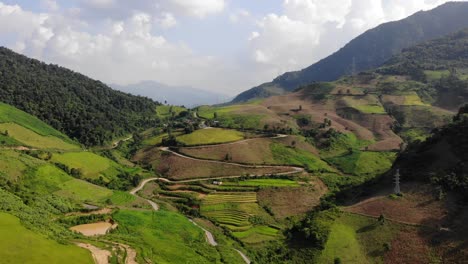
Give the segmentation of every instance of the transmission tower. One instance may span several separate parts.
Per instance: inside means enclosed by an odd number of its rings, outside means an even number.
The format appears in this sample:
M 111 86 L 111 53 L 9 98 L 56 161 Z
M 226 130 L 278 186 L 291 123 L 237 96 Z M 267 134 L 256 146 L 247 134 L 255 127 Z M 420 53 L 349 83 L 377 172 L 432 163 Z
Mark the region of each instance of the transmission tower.
M 395 194 L 399 195 L 401 194 L 400 185 L 400 176 L 399 169 L 397 169 L 397 170 L 394 177 L 394 181 L 395 185 L 394 192 Z

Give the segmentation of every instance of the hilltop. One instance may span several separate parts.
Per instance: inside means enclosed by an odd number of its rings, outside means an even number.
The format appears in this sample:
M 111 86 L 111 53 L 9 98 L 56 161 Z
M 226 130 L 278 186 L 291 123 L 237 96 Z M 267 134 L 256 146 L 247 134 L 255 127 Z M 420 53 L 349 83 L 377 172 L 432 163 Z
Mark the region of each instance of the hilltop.
M 154 111 L 159 104 L 147 98 L 127 94 L 113 90 L 104 84 L 80 74 L 56 65 L 49 65 L 16 53 L 6 48 L 0 48 L 0 101 L 14 106 L 39 118 L 58 130 L 86 145 L 101 145 L 117 137 L 123 136 L 133 132 L 140 128 L 145 128 L 158 123 Z
M 468 10 L 468 2 L 449 2 L 432 10 L 424 12 L 419 12 L 409 17 L 399 21 L 386 23 L 367 31 L 351 41 L 340 50 L 318 62 L 300 71 L 286 73 L 276 78 L 272 81 L 253 88 L 238 95 L 231 103 L 245 102 L 249 100 L 283 94 L 292 91 L 301 86 L 311 84 L 312 82 L 333 81 L 345 75 L 349 75 L 375 68 L 380 66 L 394 55 L 398 54 L 404 49 L 431 39 L 437 38 L 462 29 L 468 26 L 468 18 L 466 14 Z

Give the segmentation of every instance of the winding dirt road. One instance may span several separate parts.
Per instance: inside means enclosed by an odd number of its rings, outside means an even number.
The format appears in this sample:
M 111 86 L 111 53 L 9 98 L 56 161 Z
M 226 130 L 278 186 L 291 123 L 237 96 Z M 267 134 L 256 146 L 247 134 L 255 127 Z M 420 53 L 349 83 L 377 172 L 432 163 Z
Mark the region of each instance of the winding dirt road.
M 245 168 L 291 168 L 291 171 L 288 172 L 276 173 L 276 175 L 288 175 L 297 173 L 305 171 L 304 170 L 304 168 L 300 167 L 289 166 L 277 165 L 249 165 L 231 162 L 227 162 L 214 160 L 209 160 L 196 158 L 184 155 L 184 154 L 171 150 L 167 147 L 163 147 L 159 148 L 161 151 L 168 152 L 177 156 L 183 158 L 195 161 L 199 161 L 218 164 L 232 165 Z M 224 178 L 230 178 L 241 177 L 243 176 L 224 176 Z M 205 179 L 210 179 L 223 178 L 223 176 L 219 177 L 211 177 Z M 176 182 L 184 182 L 182 181 L 173 181 Z

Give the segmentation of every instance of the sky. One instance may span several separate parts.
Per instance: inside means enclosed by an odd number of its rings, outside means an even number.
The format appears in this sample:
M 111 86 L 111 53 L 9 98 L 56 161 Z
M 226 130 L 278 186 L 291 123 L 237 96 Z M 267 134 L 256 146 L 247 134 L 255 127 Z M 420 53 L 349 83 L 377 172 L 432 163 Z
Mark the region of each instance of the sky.
M 402 19 L 418 11 L 431 9 L 448 1 L 441 0 L 218 0 L 0 0 L 0 45 L 34 58 L 50 63 L 58 64 L 109 84 L 131 84 L 146 80 L 153 80 L 170 85 L 187 86 L 233 95 L 268 81 L 287 71 L 299 70 L 312 64 L 336 51 L 361 33 L 382 23 Z

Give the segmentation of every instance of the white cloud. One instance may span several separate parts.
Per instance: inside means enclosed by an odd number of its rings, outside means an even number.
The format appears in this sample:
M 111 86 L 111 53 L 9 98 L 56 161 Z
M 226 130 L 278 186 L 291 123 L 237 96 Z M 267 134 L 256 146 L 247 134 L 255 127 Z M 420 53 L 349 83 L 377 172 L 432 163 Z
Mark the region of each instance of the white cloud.
M 59 5 L 58 4 L 55 0 L 41 0 L 41 6 L 47 10 L 52 11 L 57 11 L 59 9 Z
M 235 23 L 240 22 L 238 21 L 244 20 L 250 17 L 250 12 L 244 9 L 240 9 L 236 11 L 231 13 L 229 16 L 229 18 L 230 22 Z
M 258 28 L 248 37 L 250 44 L 251 56 L 253 60 L 261 65 L 265 76 L 270 74 L 270 78 L 274 78 L 279 72 L 298 70 L 310 65 L 337 50 L 353 38 L 367 30 L 384 22 L 401 19 L 423 9 L 427 10 L 448 1 L 444 0 L 345 0 L 333 1 L 311 0 L 283 0 L 283 11 L 279 14 L 269 14 L 263 17 L 258 24 Z
M 163 13 L 157 18 L 156 19 L 156 23 L 161 27 L 164 29 L 172 28 L 173 27 L 177 25 L 177 21 L 172 13 Z
M 219 13 L 224 10 L 226 4 L 224 0 L 189 0 L 191 1 L 183 0 L 168 0 L 168 4 L 173 7 L 177 10 L 182 12 L 182 13 L 201 18 L 207 17 L 205 16 L 209 15 Z
M 218 59 L 208 56 L 198 56 L 187 46 L 181 43 L 172 43 L 162 36 L 153 34 L 154 20 L 149 14 L 139 12 L 124 20 L 115 22 L 109 25 L 109 29 L 100 33 L 91 33 L 81 30 L 78 22 L 70 20 L 71 18 L 55 15 L 38 14 L 25 11 L 20 7 L 0 4 L 0 33 L 16 33 L 15 41 L 9 46 L 17 51 L 48 62 L 59 64 L 85 74 L 91 77 L 111 83 L 131 83 L 143 80 L 156 80 L 170 84 L 183 85 L 191 85 L 201 87 L 214 87 L 218 85 L 220 80 L 212 77 L 223 68 L 218 65 L 223 65 Z

